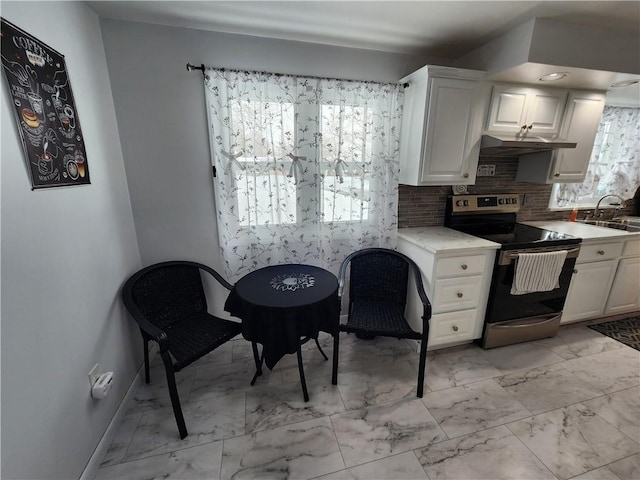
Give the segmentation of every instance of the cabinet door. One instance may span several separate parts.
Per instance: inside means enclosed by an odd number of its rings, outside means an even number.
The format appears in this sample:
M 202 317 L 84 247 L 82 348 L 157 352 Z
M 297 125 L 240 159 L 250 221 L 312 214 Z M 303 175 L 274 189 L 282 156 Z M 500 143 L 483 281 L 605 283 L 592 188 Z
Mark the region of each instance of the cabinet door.
M 617 264 L 617 260 L 609 260 L 607 261 L 577 264 L 569 289 L 562 316 L 561 323 L 565 323 L 597 317 L 603 314 L 605 306 L 611 287 Z
M 560 128 L 568 91 L 561 89 L 543 89 L 501 85 L 496 85 L 493 90 L 487 125 L 487 130 L 502 133 L 548 135 L 557 134 Z
M 549 135 L 556 134 L 559 132 L 567 96 L 566 90 L 550 89 L 532 89 L 529 95 L 527 107 L 527 111 L 525 123 L 527 126 L 527 133 Z
M 614 314 L 640 310 L 640 257 L 635 258 L 621 258 L 611 290 L 605 311 L 606 314 Z
M 475 184 L 479 144 L 481 136 L 481 130 L 477 115 L 480 87 L 478 81 L 446 78 L 433 78 L 430 83 L 425 144 L 420 179 L 421 185 Z
M 478 307 L 482 283 L 482 276 L 468 276 L 445 279 L 438 279 L 435 284 L 434 298 L 432 300 L 433 313 L 437 313 Z
M 510 133 L 520 133 L 525 122 L 526 118 L 526 111 L 529 89 L 520 87 L 495 85 L 493 88 L 489 113 L 486 129 L 490 131 Z
M 477 319 L 478 311 L 475 309 L 445 313 L 435 314 L 431 317 L 428 341 L 429 348 L 470 340 L 474 338 L 474 330 Z
M 553 176 L 549 179 L 555 182 L 582 182 L 585 178 L 591 155 L 595 138 L 604 107 L 605 99 L 604 94 L 583 92 L 578 93 L 572 92 L 570 96 L 567 109 L 562 128 L 561 137 L 577 143 L 576 149 L 560 149 L 555 155 L 554 167 L 549 173 Z

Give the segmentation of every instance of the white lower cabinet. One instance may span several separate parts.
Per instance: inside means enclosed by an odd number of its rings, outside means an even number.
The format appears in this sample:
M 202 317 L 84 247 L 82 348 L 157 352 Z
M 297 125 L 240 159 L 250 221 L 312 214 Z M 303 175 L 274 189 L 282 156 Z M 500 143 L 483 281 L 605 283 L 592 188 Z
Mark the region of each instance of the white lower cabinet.
M 575 270 L 567 296 L 561 321 L 562 324 L 600 316 L 604 313 L 604 309 L 616 270 L 617 260 L 607 260 L 588 263 L 576 264 Z
M 623 253 L 623 258 L 620 259 L 617 270 L 605 309 L 605 314 L 612 315 L 640 310 L 640 238 L 635 238 L 626 241 Z
M 428 346 L 433 347 L 439 345 L 444 345 L 471 339 L 475 338 L 475 331 L 477 315 L 477 309 L 470 309 L 457 312 L 434 314 L 431 319 Z
M 399 237 L 398 242 L 398 250 L 413 259 L 420 269 L 426 293 L 432 305 L 428 345 L 429 349 L 440 348 L 473 340 L 481 337 L 495 255 L 495 249 L 474 250 L 476 249 L 448 251 L 433 253 Z M 410 280 L 407 304 L 406 316 L 412 328 L 421 331 L 421 323 L 422 307 L 416 292 L 414 282 Z
M 582 246 L 575 268 L 563 312 L 561 323 L 567 323 L 630 312 L 640 311 L 640 236 L 634 236 L 625 240 L 592 243 Z

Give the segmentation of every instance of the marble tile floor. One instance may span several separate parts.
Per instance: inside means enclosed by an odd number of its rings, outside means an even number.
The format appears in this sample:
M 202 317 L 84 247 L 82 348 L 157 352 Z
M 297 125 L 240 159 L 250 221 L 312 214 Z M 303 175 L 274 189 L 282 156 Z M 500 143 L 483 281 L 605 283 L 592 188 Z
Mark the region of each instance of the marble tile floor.
M 324 361 L 312 341 L 302 347 L 310 401 L 303 402 L 295 355 L 286 356 L 271 372 L 268 368 L 253 388 L 248 384 L 254 372 L 250 344 L 241 338 L 230 342 L 176 375 L 189 436 L 180 441 L 168 396 L 163 368 L 158 357 L 154 360 L 151 383 L 138 385 L 134 398 L 97 473 L 96 479 L 385 479 L 509 479 L 640 480 L 640 352 L 580 325 L 563 327 L 555 338 L 483 351 L 472 343 L 428 353 L 424 398 L 415 397 L 418 357 L 410 343 L 394 339 L 357 340 L 353 335 L 341 334 L 339 385 L 331 386 L 331 361 Z M 328 335 L 320 340 L 330 359 L 332 339 Z

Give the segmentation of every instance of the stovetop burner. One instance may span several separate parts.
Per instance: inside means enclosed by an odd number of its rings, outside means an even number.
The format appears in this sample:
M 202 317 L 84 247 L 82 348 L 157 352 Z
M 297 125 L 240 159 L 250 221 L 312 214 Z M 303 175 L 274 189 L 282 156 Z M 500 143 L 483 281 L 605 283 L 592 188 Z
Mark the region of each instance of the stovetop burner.
M 581 240 L 570 235 L 526 225 L 524 224 L 516 223 L 511 225 L 502 225 L 502 226 L 487 224 L 480 226 L 467 227 L 459 225 L 449 227 L 468 234 L 480 237 L 503 245 L 503 249 L 531 248 L 543 243 L 546 246 L 552 246 L 570 244 L 575 244 Z

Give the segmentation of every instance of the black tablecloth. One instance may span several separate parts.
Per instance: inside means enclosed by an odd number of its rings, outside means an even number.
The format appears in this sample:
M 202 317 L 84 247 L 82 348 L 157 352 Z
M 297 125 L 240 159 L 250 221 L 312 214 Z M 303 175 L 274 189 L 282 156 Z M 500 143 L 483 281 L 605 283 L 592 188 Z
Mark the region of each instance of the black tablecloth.
M 301 337 L 317 338 L 320 331 L 334 335 L 338 332 L 340 310 L 337 292 L 338 287 L 336 277 L 331 273 L 321 268 L 307 265 L 296 264 L 265 267 L 248 274 L 237 282 L 227 298 L 224 309 L 242 320 L 242 334 L 245 339 L 262 344 L 265 363 L 271 370 L 283 355 L 297 352 Z

